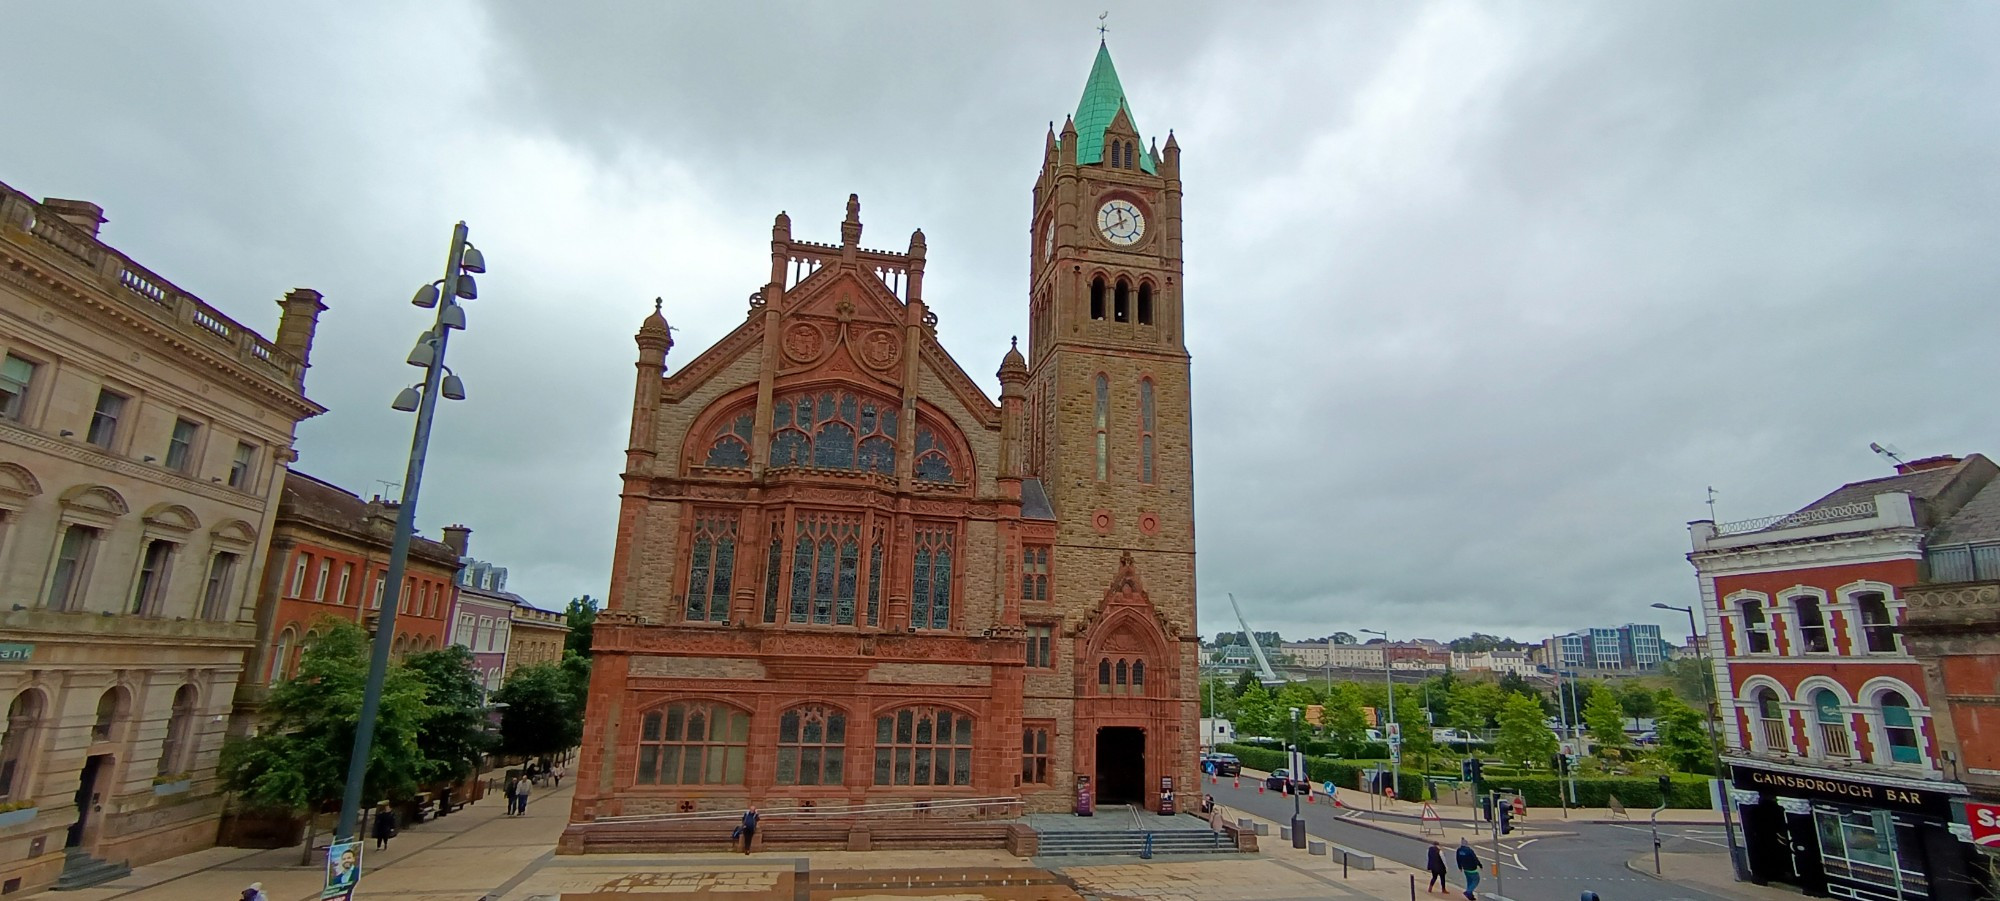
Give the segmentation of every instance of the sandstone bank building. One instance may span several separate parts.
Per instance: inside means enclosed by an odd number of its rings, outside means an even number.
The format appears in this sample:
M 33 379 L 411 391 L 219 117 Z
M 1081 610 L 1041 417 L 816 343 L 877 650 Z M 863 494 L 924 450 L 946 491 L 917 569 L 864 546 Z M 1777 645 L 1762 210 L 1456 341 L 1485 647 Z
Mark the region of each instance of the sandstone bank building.
M 1179 147 L 1142 143 L 1107 51 L 1100 48 L 1075 117 L 1047 135 L 1041 168 L 1031 187 L 1027 346 L 999 353 L 1000 402 L 991 401 L 936 339 L 937 309 L 925 298 L 926 240 L 918 230 L 901 252 L 865 248 L 859 201 L 849 197 L 838 244 L 799 240 L 782 212 L 771 230 L 771 265 L 740 326 L 669 374 L 672 337 L 659 311 L 644 321 L 612 584 L 595 632 L 593 685 L 567 850 L 589 849 L 605 818 L 745 806 L 840 808 L 865 803 L 1021 798 L 1027 811 L 1069 811 L 1084 778 L 1100 803 L 1159 809 L 1165 782 L 1194 791 L 1198 734 L 1188 351 L 1182 337 Z

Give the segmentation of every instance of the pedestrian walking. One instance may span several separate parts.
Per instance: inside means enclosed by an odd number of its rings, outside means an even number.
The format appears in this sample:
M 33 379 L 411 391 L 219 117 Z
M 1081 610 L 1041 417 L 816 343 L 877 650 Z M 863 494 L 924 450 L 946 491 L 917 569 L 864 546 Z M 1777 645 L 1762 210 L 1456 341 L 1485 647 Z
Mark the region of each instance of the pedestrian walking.
M 242 891 L 241 897 L 242 901 L 268 901 L 268 897 L 265 893 L 262 888 L 261 882 L 253 882 Z
M 531 785 L 530 781 L 526 779 L 516 781 L 516 814 L 525 815 L 528 807 Z
M 1430 882 L 1427 888 L 1428 892 L 1448 892 L 1447 867 L 1440 844 L 1436 841 L 1432 841 L 1428 849 L 1427 866 L 1430 876 Z
M 555 787 L 559 788 L 561 780 L 565 774 L 566 767 L 558 765 L 552 769 L 551 773 Z
M 1461 838 L 1456 854 L 1456 862 L 1465 879 L 1466 888 L 1463 893 L 1467 901 L 1476 901 L 1476 892 L 1481 876 L 1482 862 L 1468 840 Z
M 1208 822 L 1212 832 L 1220 834 L 1223 830 L 1223 817 L 1220 805 L 1214 804 L 1212 799 L 1206 799 L 1204 803 L 1207 808 Z
M 376 850 L 385 850 L 390 839 L 396 835 L 395 817 L 387 801 L 381 801 L 373 816 L 371 833 L 376 841 Z
M 507 801 L 507 808 L 506 815 L 511 816 L 516 814 L 519 802 L 517 788 L 519 777 L 510 775 L 506 780 L 503 791 Z

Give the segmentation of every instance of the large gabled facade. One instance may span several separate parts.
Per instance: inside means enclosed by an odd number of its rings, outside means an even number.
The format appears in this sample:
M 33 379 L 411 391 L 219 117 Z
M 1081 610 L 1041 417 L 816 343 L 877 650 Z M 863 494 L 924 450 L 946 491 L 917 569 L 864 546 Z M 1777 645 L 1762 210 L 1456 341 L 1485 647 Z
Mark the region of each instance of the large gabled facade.
M 1107 51 L 1100 49 L 1076 117 L 1049 137 L 1032 195 L 1028 354 L 1009 348 L 1001 358 L 999 403 L 988 398 L 936 339 L 937 314 L 923 293 L 928 250 L 920 230 L 900 252 L 864 248 L 859 200 L 850 196 L 837 244 L 797 240 L 784 213 L 771 229 L 771 268 L 740 326 L 671 375 L 664 372 L 673 341 L 659 310 L 638 331 L 639 362 L 612 583 L 594 633 L 593 683 L 567 850 L 590 850 L 616 818 L 741 807 L 842 809 L 863 804 L 928 802 L 940 817 L 1071 809 L 1082 781 L 1096 800 L 1159 809 L 1176 784 L 1192 784 L 1197 741 L 1188 360 L 1181 333 L 1178 149 L 1170 137 L 1164 156 L 1142 146 Z

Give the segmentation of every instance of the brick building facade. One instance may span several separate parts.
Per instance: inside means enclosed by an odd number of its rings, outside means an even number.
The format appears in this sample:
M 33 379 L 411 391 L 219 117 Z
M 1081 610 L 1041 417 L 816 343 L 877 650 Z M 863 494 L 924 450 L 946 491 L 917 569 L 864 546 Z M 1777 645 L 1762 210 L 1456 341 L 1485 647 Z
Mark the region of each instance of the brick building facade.
M 85 201 L 35 200 L 0 184 L 0 649 L 0 701 L 9 707 L 0 749 L 0 894 L 85 883 L 115 870 L 211 846 L 224 800 L 215 771 L 232 702 L 258 635 L 256 592 L 298 421 L 324 411 L 302 393 L 321 302 L 318 292 L 298 288 L 284 297 L 275 340 L 269 340 L 99 240 L 102 209 Z
M 671 375 L 663 375 L 672 338 L 659 311 L 640 328 L 638 374 L 612 582 L 594 633 L 593 682 L 567 850 L 586 850 L 597 819 L 693 809 L 1020 798 L 1028 810 L 1069 810 L 1084 779 L 1099 800 L 1158 809 L 1166 784 L 1194 785 L 1197 727 L 1189 362 L 1182 336 L 1179 148 L 1170 135 L 1163 154 L 1142 144 L 1107 51 L 1100 47 L 1076 115 L 1048 137 L 1032 196 L 1028 353 L 1010 348 L 1001 359 L 999 403 L 990 400 L 936 340 L 937 315 L 923 295 L 926 247 L 920 230 L 902 252 L 864 249 L 859 201 L 850 197 L 838 245 L 795 240 L 789 216 L 776 217 L 769 278 L 751 298 L 747 321 Z
M 367 501 L 337 486 L 297 471 L 288 472 L 271 543 L 272 564 L 260 588 L 260 608 L 266 609 L 267 636 L 252 657 L 251 670 L 264 685 L 295 672 L 300 652 L 319 632 L 321 620 L 331 618 L 355 622 L 372 631 L 379 616 L 398 505 L 378 498 Z M 413 536 L 392 646 L 395 656 L 443 647 L 456 592 L 457 554 L 445 543 Z M 254 704 L 245 703 L 241 715 L 254 718 Z
M 1714 662 L 1732 801 L 1743 819 L 1747 861 L 1752 879 L 1790 883 L 1815 894 L 1858 899 L 1966 898 L 1947 877 L 1964 874 L 1969 853 L 1950 833 L 1952 800 L 1966 790 L 1946 780 L 1924 673 L 1902 637 L 1908 590 L 1917 583 L 1927 537 L 2000 473 L 1986 457 L 1937 457 L 1898 465 L 1896 475 L 1846 485 L 1793 513 L 1738 523 L 1694 522 L 1689 529 L 1709 634 L 1720 638 Z

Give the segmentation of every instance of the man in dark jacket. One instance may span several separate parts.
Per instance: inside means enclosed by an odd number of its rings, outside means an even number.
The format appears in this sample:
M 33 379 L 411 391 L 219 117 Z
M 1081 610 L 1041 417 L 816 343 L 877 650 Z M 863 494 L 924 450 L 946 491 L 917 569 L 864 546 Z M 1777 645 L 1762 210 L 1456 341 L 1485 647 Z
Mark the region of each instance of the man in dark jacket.
M 1440 844 L 1434 840 L 1428 847 L 1427 867 L 1430 877 L 1430 881 L 1426 891 L 1436 892 L 1449 890 L 1447 878 L 1448 868 L 1444 859 Z
M 759 815 L 755 806 L 751 805 L 744 812 L 741 823 L 737 830 L 741 838 L 743 854 L 747 854 L 751 852 L 755 833 L 758 827 Z
M 372 834 L 376 841 L 377 850 L 386 849 L 390 838 L 395 835 L 395 817 L 387 801 L 382 801 L 373 815 Z
M 1467 839 L 1461 838 L 1456 854 L 1456 862 L 1465 879 L 1466 885 L 1464 896 L 1468 901 L 1476 901 L 1476 890 L 1481 878 L 1482 862 Z

